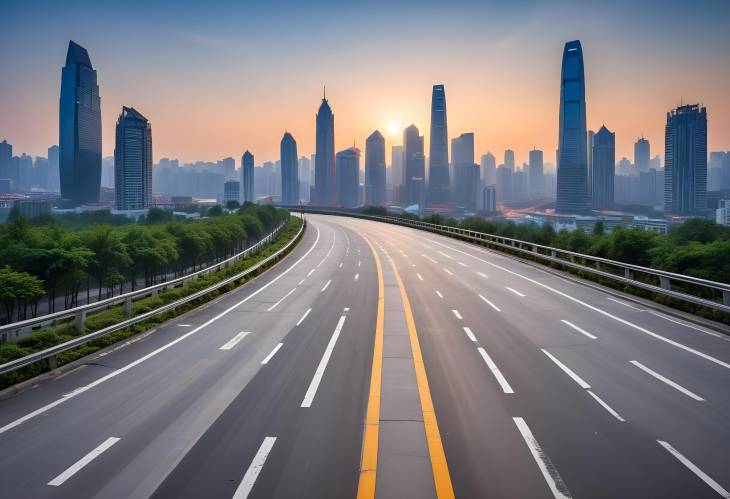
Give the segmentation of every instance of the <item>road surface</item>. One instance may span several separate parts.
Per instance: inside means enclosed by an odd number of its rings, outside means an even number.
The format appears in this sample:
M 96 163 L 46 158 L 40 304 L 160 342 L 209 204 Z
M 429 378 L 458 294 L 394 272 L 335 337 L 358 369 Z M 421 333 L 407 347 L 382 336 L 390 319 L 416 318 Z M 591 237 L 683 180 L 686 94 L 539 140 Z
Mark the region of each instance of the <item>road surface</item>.
M 2 497 L 207 497 L 419 497 L 662 497 L 728 497 L 730 482 L 730 342 L 727 336 L 597 287 L 585 285 L 482 248 L 417 230 L 356 219 L 311 215 L 305 236 L 295 250 L 273 269 L 232 292 L 57 377 L 0 402 L 0 480 Z

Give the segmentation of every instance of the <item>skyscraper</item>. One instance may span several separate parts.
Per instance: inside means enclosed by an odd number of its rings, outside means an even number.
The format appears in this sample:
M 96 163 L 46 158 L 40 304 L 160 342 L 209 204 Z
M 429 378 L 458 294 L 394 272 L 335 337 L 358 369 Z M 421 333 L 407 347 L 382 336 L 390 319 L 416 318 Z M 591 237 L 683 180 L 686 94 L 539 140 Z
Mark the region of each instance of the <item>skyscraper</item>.
M 67 53 L 66 63 L 62 71 L 59 122 L 59 158 L 61 197 L 64 203 L 71 205 L 78 205 L 98 202 L 101 182 L 101 115 L 99 90 L 96 71 L 92 67 L 87 50 L 70 40 Z
M 323 98 L 319 109 L 316 116 L 316 145 L 315 168 L 315 185 L 314 194 L 312 202 L 315 204 L 334 206 L 336 198 L 336 186 L 335 179 L 336 175 L 335 164 L 334 135 L 334 116 L 326 98 Z
M 515 169 L 515 156 L 514 151 L 510 149 L 506 149 L 504 152 L 504 166 L 505 166 L 513 170 Z
M 49 171 L 49 190 L 54 192 L 58 192 L 60 188 L 59 169 L 59 148 L 56 144 L 48 148 Z
M 696 104 L 681 106 L 667 113 L 667 121 L 665 129 L 665 212 L 681 215 L 690 215 L 699 213 L 706 209 L 707 155 L 707 121 L 706 108 Z
M 14 182 L 17 180 L 13 171 L 12 165 L 13 161 L 13 156 L 12 145 L 3 140 L 0 144 L 0 178 L 5 179 L 9 179 Z
M 592 191 L 591 193 L 592 205 L 594 209 L 612 209 L 614 202 L 615 153 L 615 134 L 611 132 L 603 125 L 598 132 L 594 135 L 592 155 L 593 162 L 592 175 Z
M 634 144 L 634 163 L 635 167 L 638 172 L 645 172 L 649 170 L 650 154 L 650 145 L 649 141 L 642 137 Z
M 481 180 L 485 186 L 496 184 L 496 158 L 490 151 L 485 154 L 481 156 Z
M 532 196 L 544 194 L 544 185 L 543 178 L 544 180 L 543 163 L 543 151 L 534 149 L 529 152 L 529 168 L 528 175 L 529 191 Z
M 296 142 L 291 134 L 286 132 L 283 137 L 280 144 L 281 180 L 281 202 L 285 205 L 299 205 L 298 155 Z
M 455 188 L 454 200 L 457 205 L 468 210 L 475 210 L 479 191 L 479 168 L 474 162 L 474 134 L 470 132 L 468 133 L 462 133 L 459 137 L 452 139 L 451 148 L 453 168 L 455 176 L 454 180 Z
M 347 208 L 353 208 L 359 206 L 359 170 L 360 150 L 354 147 L 352 147 L 336 153 L 336 178 L 337 182 L 336 189 L 336 205 Z
M 562 63 L 561 82 L 558 150 L 556 211 L 564 213 L 579 213 L 588 209 L 587 171 L 587 161 L 586 112 L 583 55 L 580 42 L 576 40 L 565 43 Z
M 243 202 L 255 202 L 254 177 L 254 157 L 247 149 L 242 156 L 241 164 L 243 196 Z
M 366 199 L 365 204 L 372 206 L 381 206 L 386 204 L 386 178 L 385 155 L 385 139 L 377 129 L 366 139 L 365 156 L 365 195 Z
M 148 120 L 133 108 L 124 107 L 117 121 L 114 159 L 116 208 L 120 210 L 139 210 L 148 208 L 151 202 L 152 194 L 152 145 L 151 126 Z
M 425 170 L 424 145 L 423 136 L 420 136 L 418 128 L 412 124 L 404 130 L 403 141 L 404 152 L 403 165 L 403 180 L 401 206 L 408 206 L 419 203 L 424 197 L 421 191 L 424 187 L 425 177 Z
M 434 85 L 432 91 L 430 138 L 429 161 L 429 181 L 428 185 L 429 201 L 435 203 L 444 203 L 449 201 L 450 189 L 448 154 L 448 139 L 446 105 L 444 85 Z

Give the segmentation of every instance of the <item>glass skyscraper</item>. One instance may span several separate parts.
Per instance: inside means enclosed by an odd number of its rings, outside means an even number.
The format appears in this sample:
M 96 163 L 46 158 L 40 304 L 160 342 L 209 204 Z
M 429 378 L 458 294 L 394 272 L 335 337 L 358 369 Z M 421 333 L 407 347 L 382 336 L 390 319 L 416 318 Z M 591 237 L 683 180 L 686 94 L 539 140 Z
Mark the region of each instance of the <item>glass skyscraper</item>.
M 366 139 L 365 154 L 365 195 L 366 199 L 365 204 L 371 206 L 381 206 L 386 204 L 386 177 L 385 154 L 385 140 L 382 134 L 377 129 Z
M 241 163 L 243 198 L 243 202 L 255 202 L 254 185 L 254 156 L 247 149 L 242 157 Z
M 559 120 L 556 211 L 563 213 L 579 213 L 588 210 L 586 110 L 583 54 L 580 42 L 576 40 L 565 43 L 562 63 Z
M 61 196 L 63 204 L 74 206 L 99 202 L 101 178 L 101 115 L 99 90 L 96 71 L 92 67 L 88 51 L 74 42 L 70 40 L 67 53 L 66 63 L 62 71 L 60 101 L 59 126 L 59 163 Z
M 401 205 L 406 207 L 411 205 L 418 204 L 421 209 L 425 195 L 424 189 L 425 175 L 425 170 L 424 145 L 423 136 L 419 135 L 419 131 L 417 127 L 412 124 L 404 130 L 403 139 L 404 152 L 403 181 Z
M 665 211 L 672 214 L 683 215 L 699 214 L 706 209 L 707 173 L 707 119 L 706 108 L 696 104 L 681 106 L 667 113 L 667 121 L 665 129 L 665 164 L 664 181 Z
M 313 204 L 333 206 L 336 198 L 334 134 L 334 116 L 326 98 L 323 98 L 319 109 L 316 116 L 316 145 L 315 168 L 315 183 Z
M 123 107 L 116 125 L 116 132 L 114 156 L 115 187 L 116 207 L 120 210 L 141 210 L 149 207 L 152 199 L 152 147 L 151 126 L 148 120 L 133 108 Z
M 337 170 L 336 177 L 337 181 L 336 186 L 336 204 L 341 207 L 352 208 L 359 206 L 359 170 L 360 150 L 355 147 L 351 147 L 337 153 L 336 158 L 336 166 Z
M 299 191 L 298 160 L 297 145 L 295 140 L 291 134 L 286 132 L 283 137 L 280 144 L 281 178 L 281 202 L 285 205 L 295 205 L 299 204 Z
M 432 91 L 431 119 L 429 161 L 429 201 L 435 203 L 444 203 L 449 201 L 450 193 L 450 186 L 448 156 L 448 139 L 446 105 L 444 85 L 434 85 Z
M 612 209 L 614 202 L 615 152 L 615 134 L 611 132 L 603 125 L 600 130 L 593 136 L 592 155 L 592 173 L 591 178 L 592 184 L 591 191 L 592 207 L 596 209 Z

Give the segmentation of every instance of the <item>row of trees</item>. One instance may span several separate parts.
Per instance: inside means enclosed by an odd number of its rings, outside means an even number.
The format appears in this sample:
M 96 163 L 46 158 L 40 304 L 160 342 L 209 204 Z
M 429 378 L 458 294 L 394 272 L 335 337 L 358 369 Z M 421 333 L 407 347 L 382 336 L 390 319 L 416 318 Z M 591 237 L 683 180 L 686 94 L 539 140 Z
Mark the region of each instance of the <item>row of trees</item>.
M 49 313 L 56 309 L 56 298 L 63 296 L 63 308 L 78 306 L 80 294 L 84 288 L 89 299 L 94 285 L 97 299 L 137 287 L 139 282 L 149 286 L 173 276 L 177 276 L 226 258 L 242 250 L 249 244 L 274 228 L 288 217 L 288 212 L 269 206 L 246 204 L 235 212 L 226 214 L 222 209 L 208 211 L 210 218 L 198 221 L 170 221 L 168 217 L 153 211 L 141 223 L 122 225 L 96 224 L 80 229 L 73 229 L 49 219 L 42 224 L 19 217 L 0 228 L 0 300 L 4 305 L 4 321 L 20 320 L 36 314 L 38 301 L 46 296 Z

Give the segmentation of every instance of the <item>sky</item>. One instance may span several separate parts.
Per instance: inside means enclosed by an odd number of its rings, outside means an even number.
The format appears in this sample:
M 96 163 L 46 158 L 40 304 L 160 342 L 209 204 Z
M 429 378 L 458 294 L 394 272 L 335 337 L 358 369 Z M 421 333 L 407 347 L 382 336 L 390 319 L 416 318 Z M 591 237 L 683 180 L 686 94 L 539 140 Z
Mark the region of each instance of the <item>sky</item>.
M 633 157 L 633 143 L 642 135 L 651 141 L 652 155 L 662 154 L 666 112 L 682 103 L 702 102 L 708 109 L 708 150 L 730 150 L 730 4 L 727 0 L 661 1 L 396 1 L 327 2 L 323 1 L 208 2 L 129 0 L 124 2 L 3 0 L 0 12 L 0 140 L 8 139 L 17 154 L 46 155 L 47 146 L 58 143 L 58 104 L 61 72 L 70 38 L 86 48 L 97 71 L 102 105 L 103 156 L 113 155 L 115 122 L 123 106 L 133 106 L 152 123 L 154 161 L 162 157 L 178 158 L 181 162 L 214 161 L 231 155 L 239 166 L 242 153 L 249 148 L 259 163 L 279 158 L 279 143 L 286 130 L 296 138 L 300 156 L 314 153 L 315 117 L 324 89 L 335 114 L 336 150 L 355 145 L 363 149 L 366 137 L 376 128 L 386 136 L 387 146 L 402 143 L 402 129 L 414 122 L 428 141 L 432 84 L 443 83 L 446 89 L 449 137 L 475 132 L 475 158 L 490 150 L 501 163 L 504 149 L 512 148 L 520 165 L 533 147 L 545 151 L 545 162 L 554 162 L 557 141 L 561 54 L 565 41 L 580 39 L 585 59 L 588 128 L 596 130 L 603 124 L 616 133 L 616 158 Z

